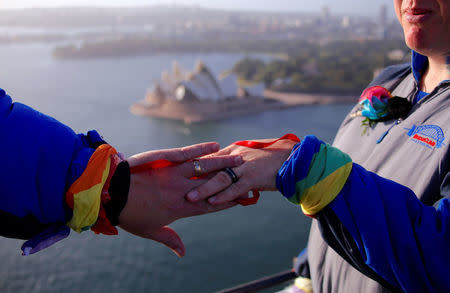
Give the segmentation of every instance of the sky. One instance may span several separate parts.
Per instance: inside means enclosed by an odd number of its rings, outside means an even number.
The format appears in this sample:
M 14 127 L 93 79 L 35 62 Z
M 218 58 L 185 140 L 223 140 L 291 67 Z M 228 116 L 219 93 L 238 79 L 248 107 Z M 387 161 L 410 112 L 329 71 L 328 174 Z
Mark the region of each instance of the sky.
M 308 12 L 313 11 L 319 11 L 322 6 L 327 5 L 330 9 L 331 13 L 347 13 L 367 15 L 378 13 L 381 4 L 386 4 L 391 12 L 393 11 L 392 6 L 392 0 L 275 0 L 244 0 L 149 0 L 0 0 L 0 9 L 44 7 L 79 6 L 123 6 L 172 4 L 185 5 L 196 5 L 207 8 L 234 10 L 250 10 L 273 11 L 284 11 L 291 12 L 304 11 Z

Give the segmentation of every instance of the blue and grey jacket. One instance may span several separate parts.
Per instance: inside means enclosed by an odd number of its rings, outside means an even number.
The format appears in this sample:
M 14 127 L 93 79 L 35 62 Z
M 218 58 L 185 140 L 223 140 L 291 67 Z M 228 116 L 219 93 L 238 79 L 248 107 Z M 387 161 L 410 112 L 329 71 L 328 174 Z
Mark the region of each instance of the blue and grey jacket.
M 0 171 L 0 235 L 7 237 L 23 239 L 29 239 L 53 226 L 63 226 L 72 216 L 72 211 L 65 203 L 64 198 L 65 192 L 82 174 L 96 148 L 104 142 L 97 132 L 91 131 L 86 135 L 74 133 L 70 128 L 52 118 L 34 110 L 27 106 L 20 103 L 14 103 L 4 90 L 0 89 L 0 134 L 1 138 L 0 151 L 3 155 L 3 167 Z
M 444 81 L 430 93 L 414 103 L 419 90 L 417 72 L 411 65 L 398 65 L 386 69 L 370 84 L 385 87 L 395 96 L 404 97 L 413 102 L 413 107 L 405 119 L 378 122 L 364 133 L 362 123 L 364 118 L 353 114 L 357 106 L 343 121 L 332 147 L 313 137 L 306 137 L 294 151 L 279 173 L 277 186 L 285 196 L 301 205 L 304 212 L 314 217 L 306 254 L 301 256 L 300 275 L 312 279 L 313 292 L 450 292 L 450 188 L 450 81 Z M 414 58 L 413 67 L 418 65 Z

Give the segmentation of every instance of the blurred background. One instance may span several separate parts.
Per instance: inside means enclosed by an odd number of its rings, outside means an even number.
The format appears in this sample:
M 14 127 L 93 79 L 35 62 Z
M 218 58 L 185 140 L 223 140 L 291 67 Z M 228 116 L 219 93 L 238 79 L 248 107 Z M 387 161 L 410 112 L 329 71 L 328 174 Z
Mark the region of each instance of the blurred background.
M 391 64 L 408 62 L 410 55 L 402 40 L 402 31 L 395 18 L 391 2 L 387 0 L 335 1 L 275 1 L 268 3 L 254 0 L 242 1 L 113 1 L 55 1 L 1 0 L 0 5 L 0 86 L 18 102 L 24 103 L 67 124 L 77 132 L 97 129 L 108 142 L 127 155 L 151 149 L 170 148 L 206 141 L 218 141 L 224 146 L 241 139 L 277 137 L 289 132 L 302 136 L 313 133 L 327 142 L 332 142 L 337 128 L 354 103 L 339 101 L 342 95 L 354 97 L 355 103 L 364 88 L 381 68 Z M 121 230 L 116 237 L 96 236 L 89 232 L 76 234 L 50 248 L 30 257 L 22 257 L 19 250 L 23 241 L 1 238 L 0 292 L 136 292 L 212 292 L 292 268 L 292 260 L 306 245 L 310 222 L 297 207 L 291 205 L 278 193 L 264 193 L 256 206 L 236 208 L 216 214 L 181 220 L 173 225 L 185 242 L 187 253 L 183 259 L 179 259 L 163 246 L 154 242 L 133 237 Z M 283 93 L 336 96 L 336 103 L 308 105 L 239 116 L 230 119 L 187 125 L 181 122 L 133 115 L 129 110 L 132 104 L 143 99 L 175 61 L 184 68 L 192 68 L 200 59 L 217 76 L 226 73 L 236 74 L 241 84 L 263 83 L 267 90 Z M 276 291 L 280 286 L 265 292 Z

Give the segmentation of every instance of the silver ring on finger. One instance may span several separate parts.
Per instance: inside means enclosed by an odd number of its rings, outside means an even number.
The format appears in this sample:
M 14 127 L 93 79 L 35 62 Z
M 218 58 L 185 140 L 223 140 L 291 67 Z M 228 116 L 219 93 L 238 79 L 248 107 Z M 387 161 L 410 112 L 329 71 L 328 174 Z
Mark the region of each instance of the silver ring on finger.
M 237 182 L 238 182 L 239 178 L 233 170 L 234 169 L 228 168 L 224 168 L 223 171 L 229 176 L 232 181 L 233 184 Z
M 204 173 L 198 160 L 193 160 L 194 169 L 195 173 L 196 176 L 200 176 Z

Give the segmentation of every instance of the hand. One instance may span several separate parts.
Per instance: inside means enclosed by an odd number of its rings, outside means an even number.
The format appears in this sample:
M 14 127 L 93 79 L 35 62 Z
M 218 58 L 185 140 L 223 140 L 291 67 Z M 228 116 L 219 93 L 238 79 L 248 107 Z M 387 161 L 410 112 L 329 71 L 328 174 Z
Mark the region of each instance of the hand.
M 166 225 L 180 218 L 203 214 L 222 210 L 234 206 L 234 203 L 226 203 L 213 206 L 204 201 L 193 203 L 186 200 L 185 196 L 188 191 L 206 182 L 206 178 L 195 180 L 190 178 L 197 176 L 192 159 L 213 153 L 219 150 L 219 145 L 215 143 L 205 143 L 182 148 L 152 151 L 135 155 L 128 159 L 130 167 L 137 166 L 149 162 L 162 159 L 181 163 L 178 165 L 159 169 L 149 170 L 136 174 L 132 174 L 128 199 L 127 203 L 119 217 L 120 226 L 125 230 L 136 235 L 163 243 L 173 250 L 180 257 L 185 254 L 185 248 L 180 238 L 175 231 Z M 201 158 L 197 160 L 205 174 L 213 172 L 228 167 L 234 167 L 244 162 L 241 156 L 217 156 Z
M 261 191 L 266 190 L 276 190 L 276 176 L 283 163 L 289 156 L 296 142 L 289 140 L 281 140 L 266 148 L 260 149 L 254 149 L 235 145 L 231 145 L 224 149 L 208 157 L 228 155 L 241 155 L 245 162 L 241 165 L 233 169 L 239 179 L 236 183 L 232 184 L 232 180 L 228 174 L 224 172 L 220 172 L 206 183 L 194 189 L 187 194 L 187 198 L 192 202 L 202 201 L 208 198 L 210 204 L 219 206 L 242 197 L 248 197 L 248 191 L 255 190 Z M 273 141 L 271 140 L 257 140 L 261 142 Z

